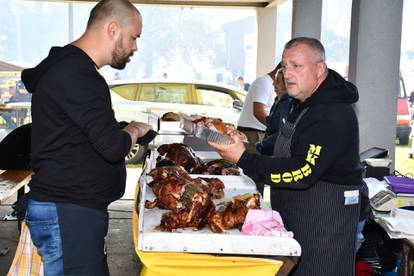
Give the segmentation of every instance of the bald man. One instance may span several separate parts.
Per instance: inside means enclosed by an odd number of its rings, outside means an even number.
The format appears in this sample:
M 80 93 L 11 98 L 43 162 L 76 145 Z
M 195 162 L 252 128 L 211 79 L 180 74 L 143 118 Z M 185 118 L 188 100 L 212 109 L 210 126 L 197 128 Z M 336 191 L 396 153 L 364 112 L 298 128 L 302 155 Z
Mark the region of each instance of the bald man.
M 26 217 L 32 239 L 40 254 L 44 265 L 44 275 L 109 275 L 104 241 L 108 228 L 108 218 L 107 205 L 123 196 L 125 190 L 126 172 L 124 158 L 138 138 L 146 134 L 151 127 L 145 123 L 131 122 L 122 130 L 116 120 L 111 105 L 110 91 L 106 82 L 97 70 L 106 65 L 122 70 L 130 60 L 137 48 L 136 40 L 141 36 L 142 20 L 140 13 L 128 0 L 102 0 L 92 9 L 86 30 L 79 39 L 63 47 L 53 47 L 46 58 L 34 68 L 22 71 L 22 79 L 28 91 L 33 94 L 32 103 L 31 168 L 35 172 L 29 184 L 28 203 Z

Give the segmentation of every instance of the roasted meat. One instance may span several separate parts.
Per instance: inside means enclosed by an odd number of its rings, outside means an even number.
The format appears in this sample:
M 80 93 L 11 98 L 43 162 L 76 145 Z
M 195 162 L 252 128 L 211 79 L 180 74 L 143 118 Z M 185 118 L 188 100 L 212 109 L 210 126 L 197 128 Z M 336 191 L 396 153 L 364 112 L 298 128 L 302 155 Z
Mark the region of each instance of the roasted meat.
M 165 166 L 157 168 L 152 169 L 149 173 L 149 175 L 153 178 L 153 182 L 156 181 L 167 179 L 171 177 L 173 177 L 177 179 L 183 178 L 191 181 L 192 179 L 187 172 L 182 166 L 176 165 L 174 166 Z
M 208 214 L 214 210 L 215 206 L 209 195 L 206 192 L 196 189 L 200 187 L 193 184 L 191 184 L 195 186 L 189 186 L 189 188 L 183 195 L 183 199 L 184 207 L 179 209 L 174 210 L 163 214 L 161 219 L 160 228 L 163 231 L 174 231 L 179 228 L 193 227 L 196 230 L 202 228 L 205 224 L 207 220 Z
M 203 191 L 207 192 L 213 199 L 220 199 L 224 197 L 224 188 L 225 188 L 224 184 L 220 179 L 216 178 L 204 178 L 201 177 L 193 179 L 193 183 L 194 183 L 203 189 Z
M 162 121 L 178 121 L 179 123 L 180 119 L 180 115 L 176 113 L 172 112 L 168 112 L 164 114 L 163 115 L 161 118 Z
M 165 165 L 179 165 L 183 166 L 186 171 L 188 172 L 197 167 L 201 166 L 202 162 L 195 154 L 191 147 L 184 144 L 178 143 L 174 143 L 172 144 L 164 144 L 160 146 L 157 150 L 160 154 L 157 159 L 157 167 Z
M 191 172 L 193 174 L 216 175 L 240 175 L 240 171 L 238 167 L 235 165 L 223 159 L 216 159 L 218 160 L 213 160 L 199 167 L 194 168 Z
M 155 202 L 146 201 L 145 206 L 147 208 L 158 206 L 159 208 L 172 210 L 184 207 L 181 201 L 181 197 L 185 189 L 186 184 L 190 182 L 183 179 L 175 179 L 173 176 L 168 179 L 161 180 L 157 181 L 154 181 L 149 184 L 153 191 L 156 196 Z
M 229 135 L 234 132 L 236 132 L 239 137 L 241 141 L 247 142 L 248 140 L 245 134 L 235 129 L 237 128 L 232 124 L 223 122 L 220 118 L 202 117 L 193 120 L 193 122 L 197 124 L 202 124 L 210 129 L 225 135 Z
M 193 120 L 194 123 L 199 124 L 199 123 L 203 124 L 210 129 L 218 132 L 222 134 L 227 134 L 231 131 L 236 129 L 234 125 L 229 123 L 225 123 L 219 118 L 202 117 L 197 119 Z
M 226 233 L 228 229 L 236 228 L 240 228 L 243 224 L 246 216 L 249 209 L 260 209 L 260 198 L 259 194 L 247 194 L 242 196 L 234 197 L 231 202 L 225 203 L 225 207 L 220 210 L 213 211 L 209 213 L 207 220 L 210 228 L 213 232 L 218 233 Z
M 209 196 L 216 199 L 223 198 L 224 194 L 224 184 L 220 179 L 214 178 L 196 178 L 194 179 L 189 176 L 181 166 L 176 166 L 172 167 L 162 167 L 153 169 L 149 174 L 154 179 L 147 185 L 151 187 L 156 197 L 155 201 L 146 201 L 145 206 L 148 210 L 157 206 L 160 208 L 173 210 L 181 208 L 187 204 L 182 202 L 188 199 L 188 194 L 192 194 L 193 191 L 204 192 Z

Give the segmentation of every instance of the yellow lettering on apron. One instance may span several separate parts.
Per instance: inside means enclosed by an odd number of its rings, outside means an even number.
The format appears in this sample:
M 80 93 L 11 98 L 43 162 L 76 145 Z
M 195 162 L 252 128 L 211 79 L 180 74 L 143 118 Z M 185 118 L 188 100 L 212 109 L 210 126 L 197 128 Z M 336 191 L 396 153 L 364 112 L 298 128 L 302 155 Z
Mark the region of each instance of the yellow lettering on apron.
M 281 179 L 281 175 L 279 174 L 272 174 L 270 175 L 271 177 L 272 182 L 276 183 L 280 183 Z
M 292 182 L 293 178 L 291 173 L 289 172 L 285 172 L 284 174 L 283 172 L 282 178 L 283 182 L 290 183 L 288 182 Z
M 320 154 L 322 147 L 318 145 L 318 146 L 313 145 L 315 144 L 310 144 L 309 153 L 316 154 L 316 155 L 320 155 Z
M 317 159 L 319 157 L 321 149 L 321 146 L 316 146 L 312 144 L 310 144 L 310 147 L 307 156 L 306 161 L 310 163 L 315 166 L 316 162 L 315 159 Z
M 296 170 L 292 172 L 292 175 L 295 182 L 296 182 L 301 179 L 303 179 L 303 175 L 301 171 L 302 170 Z
M 312 172 L 312 170 L 309 164 L 307 164 L 301 168 L 301 170 L 302 172 L 305 177 L 311 174 Z

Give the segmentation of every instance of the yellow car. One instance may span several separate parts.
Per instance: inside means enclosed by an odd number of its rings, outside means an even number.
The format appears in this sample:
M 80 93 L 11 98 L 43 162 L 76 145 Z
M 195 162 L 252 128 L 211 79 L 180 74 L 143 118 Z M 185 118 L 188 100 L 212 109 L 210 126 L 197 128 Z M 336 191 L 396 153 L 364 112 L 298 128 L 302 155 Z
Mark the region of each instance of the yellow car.
M 188 114 L 196 114 L 204 116 L 221 118 L 226 122 L 232 123 L 236 126 L 246 95 L 246 91 L 231 86 L 227 86 L 223 84 L 197 81 L 191 82 L 184 82 L 137 80 L 120 80 L 109 83 L 111 91 L 113 108 L 118 121 L 129 121 L 133 120 L 138 121 L 148 122 L 148 113 L 154 113 L 160 117 L 167 112 L 182 112 Z M 146 149 L 137 144 L 126 159 L 126 163 L 135 163 L 141 161 L 145 154 Z

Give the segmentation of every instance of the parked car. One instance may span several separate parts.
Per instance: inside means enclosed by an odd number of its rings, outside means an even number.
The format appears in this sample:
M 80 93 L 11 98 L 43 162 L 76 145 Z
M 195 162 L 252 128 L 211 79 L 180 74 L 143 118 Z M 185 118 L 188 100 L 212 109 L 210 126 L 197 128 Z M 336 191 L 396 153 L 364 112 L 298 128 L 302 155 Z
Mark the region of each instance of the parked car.
M 410 107 L 409 98 L 406 92 L 404 81 L 402 77 L 400 77 L 400 82 L 398 94 L 397 117 L 397 126 L 396 135 L 400 145 L 407 145 L 409 142 L 409 136 L 411 132 L 411 112 Z
M 129 121 L 133 120 L 138 121 L 148 122 L 148 114 L 153 113 L 160 117 L 167 112 L 182 112 L 188 114 L 197 114 L 205 116 L 222 118 L 226 122 L 232 123 L 236 125 L 246 96 L 246 91 L 233 87 L 222 84 L 205 82 L 187 82 L 157 81 L 119 80 L 108 84 L 111 90 L 112 102 L 116 117 L 118 121 Z M 126 159 L 126 163 L 135 163 L 141 161 L 145 155 L 146 148 L 136 144 Z

